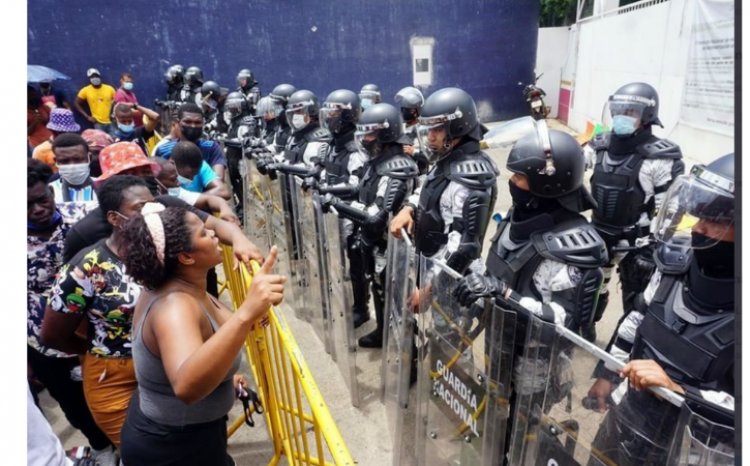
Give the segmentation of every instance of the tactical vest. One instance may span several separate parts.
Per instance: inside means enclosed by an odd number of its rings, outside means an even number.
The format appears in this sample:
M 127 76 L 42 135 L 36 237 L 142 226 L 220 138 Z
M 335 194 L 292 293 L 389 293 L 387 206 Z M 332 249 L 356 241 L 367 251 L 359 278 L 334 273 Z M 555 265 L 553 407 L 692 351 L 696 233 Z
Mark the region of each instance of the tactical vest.
M 415 244 L 417 252 L 429 256 L 434 255 L 441 247 L 447 243 L 447 234 L 445 230 L 445 223 L 441 212 L 440 201 L 443 193 L 452 180 L 474 189 L 490 189 L 493 205 L 496 194 L 494 164 L 485 153 L 479 151 L 479 144 L 474 141 L 470 141 L 457 146 L 450 155 L 440 161 L 429 171 L 422 185 L 417 211 L 415 217 Z M 463 232 L 463 222 L 452 222 L 451 231 Z M 488 186 L 483 186 L 483 181 L 492 179 Z
M 382 168 L 390 165 L 405 164 L 403 165 L 414 164 L 402 152 L 401 145 L 394 145 L 384 147 L 385 153 L 370 161 L 360 183 L 359 202 L 366 206 L 370 206 L 376 202 L 379 182 L 382 176 L 387 176 L 382 173 Z
M 689 292 L 686 272 L 682 275 L 662 275 L 662 279 L 638 329 L 631 353 L 631 359 L 652 359 L 658 362 L 672 379 L 678 383 L 704 390 L 721 390 L 734 394 L 733 382 L 726 375 L 731 374 L 734 362 L 735 319 L 734 308 L 722 309 L 697 309 L 695 304 L 689 305 L 684 296 Z
M 331 186 L 343 183 L 348 183 L 350 175 L 348 171 L 349 162 L 351 155 L 357 151 L 356 145 L 352 138 L 344 144 L 339 144 L 338 141 L 330 147 L 330 150 L 323 164 L 326 172 L 326 184 Z
M 324 141 L 326 138 L 330 140 L 330 134 L 327 130 L 316 125 L 311 125 L 296 134 L 293 134 L 287 144 L 284 154 L 285 159 L 291 164 L 298 164 L 305 163 L 303 157 L 307 148 L 308 143 L 315 141 Z

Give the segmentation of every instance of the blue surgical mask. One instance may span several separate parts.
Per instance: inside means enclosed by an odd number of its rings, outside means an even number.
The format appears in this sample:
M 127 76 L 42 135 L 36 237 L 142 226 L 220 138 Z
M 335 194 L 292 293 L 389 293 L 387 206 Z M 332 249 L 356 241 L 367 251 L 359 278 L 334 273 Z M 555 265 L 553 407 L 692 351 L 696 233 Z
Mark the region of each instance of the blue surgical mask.
M 627 136 L 631 135 L 636 131 L 638 123 L 638 119 L 637 118 L 625 115 L 614 115 L 612 124 L 613 128 L 613 132 L 617 135 L 622 136 Z
M 124 82 L 122 86 L 124 90 L 131 91 L 134 87 L 134 83 L 132 82 Z
M 192 180 L 187 178 L 180 175 L 178 175 L 178 180 L 181 185 L 186 186 L 191 184 L 192 182 Z
M 361 100 L 361 106 L 363 110 L 365 110 L 373 105 L 373 100 L 369 98 L 365 98 Z
M 117 125 L 120 132 L 126 135 L 130 134 L 134 131 L 135 125 L 132 123 L 128 125 L 117 122 Z

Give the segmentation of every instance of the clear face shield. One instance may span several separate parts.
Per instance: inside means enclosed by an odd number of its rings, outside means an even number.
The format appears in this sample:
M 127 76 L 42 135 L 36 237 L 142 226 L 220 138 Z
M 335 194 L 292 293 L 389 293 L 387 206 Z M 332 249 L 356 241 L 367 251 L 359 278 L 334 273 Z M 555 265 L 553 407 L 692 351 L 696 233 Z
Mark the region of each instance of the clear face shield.
M 691 244 L 691 233 L 695 232 L 705 236 L 709 239 L 691 247 L 695 249 L 703 249 L 711 247 L 723 240 L 727 240 L 727 236 L 733 228 L 735 219 L 734 204 L 734 182 L 704 169 L 704 167 L 696 166 L 691 171 L 691 176 L 684 175 L 676 178 L 666 195 L 665 199 L 657 215 L 654 227 L 654 235 L 657 241 L 664 243 L 676 242 Z
M 385 121 L 381 123 L 357 124 L 354 136 L 354 140 L 357 147 L 360 152 L 374 158 L 379 155 L 381 145 L 378 140 L 378 130 L 389 128 L 389 123 Z
M 260 117 L 267 121 L 273 120 L 279 117 L 283 112 L 283 108 L 281 104 L 270 97 L 267 96 L 260 99 L 256 107 L 256 112 L 255 116 Z
M 230 99 L 226 101 L 224 106 L 225 118 L 229 117 L 228 121 L 237 117 L 242 114 L 243 101 L 236 99 Z
M 656 105 L 655 101 L 640 96 L 624 95 L 615 95 L 610 96 L 606 106 L 608 110 L 607 115 L 611 117 L 611 121 L 604 121 L 612 130 L 616 135 L 623 136 L 631 135 L 641 126 L 642 116 L 646 107 Z
M 451 144 L 452 138 L 450 134 L 450 122 L 462 116 L 461 111 L 457 108 L 454 113 L 440 115 L 429 117 L 419 117 L 419 122 L 417 128 L 417 134 L 423 152 L 427 157 L 430 163 L 434 163 L 445 157 L 451 149 Z
M 311 103 L 300 102 L 300 103 L 289 105 L 285 112 L 286 119 L 293 132 L 299 131 L 305 128 L 311 121 L 308 110 Z
M 320 110 L 320 117 L 321 125 L 332 133 L 338 133 L 343 125 L 343 114 L 345 110 L 352 110 L 351 104 L 333 103 L 326 102 Z

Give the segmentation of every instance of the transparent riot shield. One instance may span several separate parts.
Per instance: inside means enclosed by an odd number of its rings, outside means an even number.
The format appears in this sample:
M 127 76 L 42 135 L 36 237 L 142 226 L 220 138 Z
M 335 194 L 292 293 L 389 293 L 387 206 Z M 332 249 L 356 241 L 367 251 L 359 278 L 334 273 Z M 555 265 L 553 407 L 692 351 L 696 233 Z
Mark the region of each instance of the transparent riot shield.
M 262 176 L 262 191 L 265 201 L 265 222 L 268 226 L 269 242 L 269 246 L 276 245 L 278 250 L 277 273 L 290 277 L 290 271 L 289 267 L 290 255 L 286 232 L 286 207 L 285 197 L 281 194 L 287 191 L 282 186 L 282 180 L 278 177 L 273 178 L 266 176 Z
M 416 289 L 416 270 L 417 266 L 412 245 L 408 238 L 398 239 L 389 234 L 388 239 L 385 293 L 385 330 L 383 344 L 381 381 L 382 385 L 382 399 L 386 409 L 388 428 L 391 434 L 393 448 L 392 465 L 411 464 L 410 451 L 414 444 L 414 405 L 409 403 L 412 363 L 416 358 L 416 348 L 414 339 L 415 325 L 415 315 L 409 305 L 409 299 Z
M 559 329 L 552 324 L 543 322 L 532 315 L 523 322 L 526 337 L 523 350 L 515 358 L 513 372 L 512 436 L 507 464 L 537 466 L 554 464 L 560 466 L 586 465 L 591 466 L 651 466 L 664 465 L 675 434 L 675 427 L 680 411 L 680 407 L 648 390 L 641 391 L 628 390 L 627 380 L 611 382 L 594 379 L 594 370 L 600 362 L 611 368 L 617 362 L 601 349 L 573 334 Z M 609 395 L 594 396 L 593 386 L 605 381 L 611 389 Z
M 357 342 L 353 323 L 352 306 L 353 301 L 352 288 L 349 273 L 350 268 L 346 253 L 347 221 L 339 218 L 334 211 L 323 215 L 325 247 L 327 260 L 327 276 L 331 323 L 333 331 L 334 351 L 333 356 L 348 387 L 351 397 L 351 402 L 354 407 L 359 407 L 360 397 L 357 376 Z
M 735 431 L 731 423 L 733 419 L 722 420 L 724 423 L 715 422 L 692 410 L 686 402 L 683 406 L 677 426 L 675 440 L 670 453 L 669 466 L 685 465 L 692 466 L 729 466 L 735 464 Z
M 308 287 L 308 276 L 307 265 L 304 257 L 300 226 L 301 199 L 298 186 L 294 176 L 278 172 L 277 176 L 279 180 L 283 210 L 285 239 L 288 258 L 289 286 L 291 297 L 290 305 L 294 311 L 296 318 L 311 322 L 310 308 L 305 305 L 305 291 Z
M 240 171 L 243 181 L 244 214 L 243 223 L 245 232 L 248 237 L 258 245 L 269 250 L 272 245 L 271 227 L 267 220 L 266 205 L 269 187 L 265 186 L 268 181 L 268 178 L 260 174 L 257 169 L 255 160 L 245 157 L 240 162 Z
M 419 304 L 420 335 L 418 373 L 417 455 L 418 465 L 497 465 L 502 463 L 505 441 L 505 429 L 509 414 L 508 403 L 510 373 L 510 361 L 513 355 L 516 315 L 495 305 L 492 300 L 482 300 L 469 307 L 460 306 L 453 294 L 460 276 L 440 262 L 420 256 L 419 289 L 411 301 Z
M 299 212 L 297 225 L 301 247 L 303 268 L 300 272 L 304 273 L 299 282 L 301 286 L 300 295 L 304 298 L 297 304 L 303 306 L 305 315 L 309 316 L 310 321 L 325 349 L 326 353 L 333 354 L 333 340 L 331 324 L 329 296 L 327 286 L 327 266 L 324 251 L 325 245 L 323 215 L 319 200 L 312 190 L 305 190 L 301 189 L 302 179 L 296 176 L 292 178 L 296 184 L 297 204 Z

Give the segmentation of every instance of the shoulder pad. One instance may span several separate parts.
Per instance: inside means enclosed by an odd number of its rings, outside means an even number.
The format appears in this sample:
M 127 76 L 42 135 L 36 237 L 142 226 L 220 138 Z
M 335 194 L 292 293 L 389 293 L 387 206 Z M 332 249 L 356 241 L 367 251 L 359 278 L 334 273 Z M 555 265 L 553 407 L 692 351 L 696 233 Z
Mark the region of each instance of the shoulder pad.
M 448 179 L 461 184 L 469 188 L 478 189 L 485 189 L 495 185 L 498 171 L 493 161 L 481 151 L 475 156 L 462 158 L 450 164 Z
M 653 253 L 653 257 L 657 267 L 663 274 L 678 275 L 686 273 L 690 266 L 693 256 L 690 238 L 686 237 L 685 238 L 673 239 L 668 243 L 658 243 Z
M 603 132 L 598 134 L 591 138 L 589 142 L 589 146 L 595 151 L 606 150 L 609 148 L 610 138 L 611 132 Z
M 570 265 L 574 265 L 583 268 L 594 268 L 601 267 L 607 264 L 608 260 L 606 245 L 592 225 L 584 219 L 580 219 L 558 225 L 551 231 L 533 234 L 531 239 L 537 251 L 544 258 L 563 262 Z
M 359 152 L 359 150 L 355 141 L 351 140 L 352 141 L 347 142 L 345 146 L 346 150 L 351 153 L 355 152 Z
M 376 169 L 376 173 L 381 176 L 386 176 L 397 179 L 409 179 L 417 176 L 419 172 L 416 164 L 410 157 L 402 155 L 392 157 L 383 163 L 377 165 Z
M 305 134 L 305 139 L 308 141 L 315 141 L 328 142 L 332 141 L 332 135 L 327 129 L 323 128 L 318 128 Z
M 638 146 L 637 150 L 644 158 L 661 159 L 681 159 L 682 155 L 680 147 L 670 140 L 656 138 Z
M 245 116 L 241 118 L 240 123 L 240 124 L 245 125 L 255 125 L 255 118 L 252 116 Z

